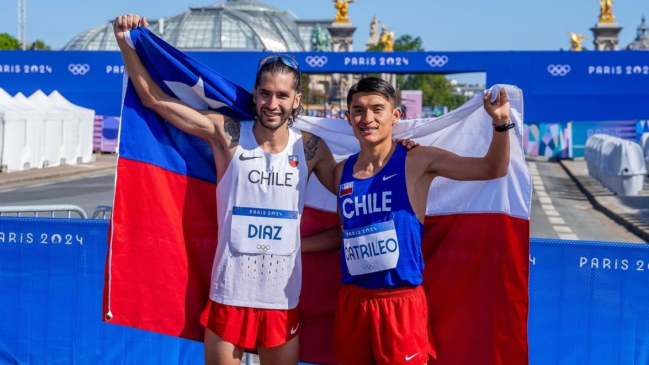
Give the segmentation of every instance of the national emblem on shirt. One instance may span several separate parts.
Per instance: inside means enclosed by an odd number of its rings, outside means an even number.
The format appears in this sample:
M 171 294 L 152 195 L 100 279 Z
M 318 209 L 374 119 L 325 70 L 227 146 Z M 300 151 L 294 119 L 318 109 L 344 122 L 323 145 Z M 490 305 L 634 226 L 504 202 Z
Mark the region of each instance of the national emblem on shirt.
M 353 193 L 353 182 L 348 182 L 350 183 L 345 183 L 340 186 L 339 195 L 339 197 L 342 197 Z
M 299 160 L 297 155 L 289 155 L 288 157 L 288 161 L 289 165 L 293 167 L 297 167 Z

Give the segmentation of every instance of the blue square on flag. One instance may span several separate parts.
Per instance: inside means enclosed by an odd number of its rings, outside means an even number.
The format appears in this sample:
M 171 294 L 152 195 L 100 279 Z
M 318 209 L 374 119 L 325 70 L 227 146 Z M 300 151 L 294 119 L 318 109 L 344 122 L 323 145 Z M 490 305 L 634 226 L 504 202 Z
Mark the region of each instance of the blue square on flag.
M 348 182 L 350 183 L 345 183 L 340 186 L 340 189 L 339 196 L 342 197 L 346 195 L 352 194 L 353 190 L 353 182 Z
M 298 156 L 294 155 L 289 155 L 288 157 L 288 161 L 291 166 L 296 168 L 299 162 Z

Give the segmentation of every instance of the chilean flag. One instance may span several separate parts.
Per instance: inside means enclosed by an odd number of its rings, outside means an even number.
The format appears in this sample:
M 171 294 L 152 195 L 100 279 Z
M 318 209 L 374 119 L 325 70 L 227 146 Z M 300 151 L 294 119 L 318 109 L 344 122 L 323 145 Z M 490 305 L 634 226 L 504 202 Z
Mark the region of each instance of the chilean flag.
M 208 300 L 210 276 L 217 238 L 214 162 L 208 144 L 200 139 L 183 133 L 143 106 L 129 81 L 125 88 L 120 135 L 116 189 L 107 259 L 104 298 L 104 320 L 109 323 L 120 324 L 200 341 L 203 337 L 200 314 Z M 528 364 L 527 327 L 528 299 L 529 223 L 532 183 L 522 150 L 522 92 L 513 86 L 503 86 L 507 91 L 511 107 L 511 119 L 518 125 L 510 131 L 511 157 L 508 175 L 501 179 L 478 182 L 459 182 L 437 177 L 430 189 L 422 250 L 425 260 L 424 281 L 438 364 Z M 145 29 L 139 28 L 130 32 L 130 42 L 155 80 L 166 91 L 201 109 L 214 109 L 239 120 L 253 120 L 250 93 L 178 51 Z M 335 364 L 332 354 L 334 300 L 340 284 L 340 251 L 303 255 L 303 286 L 299 304 L 301 311 L 300 360 L 313 363 Z M 433 145 L 466 156 L 483 156 L 487 151 L 492 133 L 490 119 L 482 107 L 481 97 L 476 97 L 458 109 L 440 118 L 401 121 L 395 125 L 394 136 L 412 138 L 424 145 Z M 303 238 L 338 225 L 335 196 L 326 191 L 312 174 L 309 183 L 301 228 Z M 342 121 L 304 117 L 293 126 L 323 138 L 338 161 L 359 150 L 358 144 L 349 126 Z
M 342 197 L 353 193 L 353 182 L 349 182 L 341 185 L 339 194 L 341 198 Z

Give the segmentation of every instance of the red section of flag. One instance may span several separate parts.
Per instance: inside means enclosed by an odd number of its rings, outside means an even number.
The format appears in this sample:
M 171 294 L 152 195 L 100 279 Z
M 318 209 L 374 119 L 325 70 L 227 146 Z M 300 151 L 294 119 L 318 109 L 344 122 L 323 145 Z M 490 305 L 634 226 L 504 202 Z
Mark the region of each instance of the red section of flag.
M 341 266 L 340 250 L 318 253 L 302 253 L 303 267 L 303 283 L 299 303 L 301 314 L 300 345 L 300 360 L 308 363 L 336 364 L 333 355 L 333 316 L 337 292 L 341 285 Z M 339 225 L 337 214 L 311 208 L 305 206 L 301 223 L 301 237 L 307 237 L 329 228 Z
M 117 173 L 118 179 L 116 188 L 112 229 L 116 233 L 109 242 L 109 264 L 107 268 L 111 285 L 105 285 L 104 315 L 109 309 L 113 317 L 109 322 L 202 341 L 204 328 L 199 324 L 200 314 L 208 299 L 212 263 L 216 247 L 217 231 L 215 185 L 168 171 L 150 164 L 119 158 Z M 110 294 L 110 307 L 107 299 Z
M 529 221 L 501 214 L 491 213 L 487 214 L 467 214 L 426 217 L 422 251 L 425 259 L 424 282 L 429 308 L 429 317 L 432 324 L 438 358 L 435 364 L 450 365 L 471 364 L 492 365 L 528 364 L 527 326 L 528 310 L 529 242 Z

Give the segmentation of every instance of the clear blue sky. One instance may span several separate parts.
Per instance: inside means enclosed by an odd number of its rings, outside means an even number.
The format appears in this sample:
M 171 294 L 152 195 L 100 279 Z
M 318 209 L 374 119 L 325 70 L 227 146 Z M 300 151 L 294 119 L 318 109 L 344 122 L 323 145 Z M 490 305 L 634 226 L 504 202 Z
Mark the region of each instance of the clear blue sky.
M 589 39 L 583 44 L 592 49 L 592 35 L 589 29 L 597 22 L 599 7 L 598 0 L 548 0 L 544 1 L 520 0 L 358 0 L 350 6 L 349 14 L 353 23 L 357 28 L 354 43 L 355 50 L 363 50 L 369 34 L 369 24 L 374 15 L 398 35 L 409 34 L 422 37 L 426 50 L 556 50 L 569 47 L 568 31 L 581 32 Z M 208 0 L 122 0 L 100 1 L 62 0 L 27 0 L 27 41 L 41 39 L 55 48 L 61 48 L 75 35 L 93 26 L 106 22 L 117 14 L 129 12 L 143 14 L 153 18 L 169 16 L 188 10 L 189 6 L 210 4 L 220 2 Z M 624 27 L 620 36 L 620 45 L 626 45 L 633 40 L 642 15 L 649 15 L 649 0 L 614 0 L 614 13 L 619 24 Z M 331 0 L 265 0 L 267 5 L 290 10 L 300 18 L 307 19 L 333 18 L 335 11 Z M 17 34 L 17 0 L 3 0 L 0 6 L 0 33 Z

